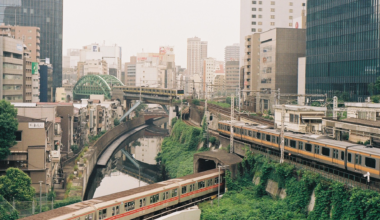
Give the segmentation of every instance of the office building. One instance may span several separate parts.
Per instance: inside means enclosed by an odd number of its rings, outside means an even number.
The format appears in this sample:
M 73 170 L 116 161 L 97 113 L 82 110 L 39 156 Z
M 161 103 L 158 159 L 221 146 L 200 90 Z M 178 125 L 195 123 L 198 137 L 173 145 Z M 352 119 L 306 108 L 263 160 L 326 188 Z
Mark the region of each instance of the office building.
M 137 57 L 135 56 L 131 56 L 130 58 L 130 62 L 126 63 L 125 64 L 125 74 L 126 72 L 125 82 L 122 82 L 127 86 L 136 86 L 136 67 Z
M 343 1 L 338 4 L 334 1 L 327 1 L 309 0 L 307 8 L 307 42 L 306 65 L 306 94 L 328 94 L 329 97 L 338 96 L 338 98 L 353 101 L 364 101 L 371 93 L 368 85 L 375 82 L 379 74 L 380 59 L 379 48 L 379 41 L 378 2 L 366 0 L 358 1 Z
M 0 54 L 2 54 L 0 61 L 0 80 L 0 94 L 0 98 L 7 100 L 11 102 L 23 102 L 24 86 L 24 78 L 23 74 L 24 70 L 23 63 L 24 65 L 24 58 L 23 56 L 24 52 L 23 41 L 19 40 L 8 37 L 0 36 Z
M 225 62 L 230 61 L 239 61 L 240 51 L 240 45 L 238 44 L 234 44 L 230 46 L 226 46 L 225 49 Z
M 23 60 L 23 102 L 30 103 L 32 102 L 32 96 L 33 98 L 32 89 L 32 62 L 30 57 L 30 53 L 27 47 L 24 44 L 23 51 L 24 49 Z M 38 73 L 38 68 L 37 71 Z
M 208 46 L 206 41 L 201 41 L 201 39 L 197 37 L 193 37 L 195 38 L 188 38 L 187 41 L 187 64 L 188 74 L 192 75 L 195 74 L 202 74 L 202 60 L 206 58 L 207 58 L 207 48 Z
M 42 40 L 40 46 L 40 59 L 49 58 L 45 62 L 53 64 L 54 69 L 53 80 L 53 87 L 60 87 L 62 83 L 62 42 L 63 34 L 62 36 L 63 28 L 63 0 L 48 1 L 44 0 L 23 1 L 19 0 L 8 0 L 2 2 L 1 6 L 2 16 L 0 16 L 0 23 L 4 23 L 5 25 L 28 26 L 36 27 L 40 28 L 40 37 Z M 26 28 L 27 32 L 30 29 Z
M 236 95 L 236 89 L 240 88 L 239 87 L 240 82 L 239 80 L 240 76 L 239 65 L 239 61 L 227 61 L 225 65 L 226 65 L 225 69 L 225 78 L 227 95 L 230 96 L 232 93 Z
M 260 71 L 258 85 L 258 90 L 260 91 L 260 95 L 256 97 L 256 112 L 263 112 L 270 109 L 273 113 L 273 105 L 275 105 L 274 95 L 274 90 L 280 89 L 282 94 L 297 94 L 298 68 L 298 59 L 305 56 L 306 46 L 306 29 L 281 28 L 277 28 L 261 33 L 260 37 L 261 42 L 260 47 Z M 249 84 L 244 89 L 250 89 Z
M 104 60 L 88 60 L 84 62 L 83 70 L 83 74 L 84 76 L 89 75 L 107 75 L 108 71 L 109 71 L 107 62 Z
M 240 0 L 240 66 L 245 65 L 243 60 L 245 51 L 245 37 L 252 34 L 264 32 L 270 29 L 277 28 L 293 28 L 293 19 L 297 17 L 301 16 L 302 12 L 305 8 L 306 0 L 264 0 L 260 1 L 256 0 Z
M 41 63 L 39 64 L 40 72 L 40 102 L 53 102 L 53 94 L 54 94 L 52 90 L 53 90 L 53 67 L 51 64 Z

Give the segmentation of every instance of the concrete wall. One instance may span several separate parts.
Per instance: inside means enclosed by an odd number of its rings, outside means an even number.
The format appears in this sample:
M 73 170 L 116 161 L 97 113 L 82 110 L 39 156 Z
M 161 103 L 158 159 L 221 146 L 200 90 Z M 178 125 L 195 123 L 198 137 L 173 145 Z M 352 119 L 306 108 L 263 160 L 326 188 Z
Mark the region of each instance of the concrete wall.
M 145 124 L 145 120 L 142 114 L 139 118 L 123 123 L 116 127 L 106 133 L 100 138 L 91 146 L 90 145 L 89 151 L 85 154 L 85 158 L 87 158 L 87 164 L 83 171 L 83 189 L 82 198 L 84 195 L 85 190 L 86 192 L 87 183 L 93 170 L 96 166 L 98 159 L 103 152 L 111 143 L 122 135 L 135 128 Z
M 195 105 L 191 105 L 190 108 L 190 120 L 191 120 L 196 123 L 200 125 L 201 125 L 201 124 L 203 117 L 204 113 L 199 110 L 198 109 Z

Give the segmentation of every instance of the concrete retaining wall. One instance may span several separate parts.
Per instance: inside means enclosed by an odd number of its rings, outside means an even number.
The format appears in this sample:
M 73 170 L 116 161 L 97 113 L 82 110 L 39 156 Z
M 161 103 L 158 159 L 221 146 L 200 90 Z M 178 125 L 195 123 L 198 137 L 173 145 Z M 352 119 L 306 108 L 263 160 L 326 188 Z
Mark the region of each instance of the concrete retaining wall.
M 235 140 L 234 141 L 234 153 L 236 154 L 244 157 L 246 152 L 246 144 L 242 142 Z M 226 148 L 229 144 L 230 146 L 230 139 L 224 136 L 219 135 L 217 138 L 218 138 L 223 148 Z
M 145 124 L 145 120 L 142 114 L 139 118 L 123 123 L 116 127 L 106 133 L 101 137 L 91 146 L 87 152 L 84 157 L 87 159 L 87 163 L 83 170 L 83 187 L 82 198 L 86 190 L 87 184 L 91 174 L 97 163 L 98 159 L 105 149 L 114 141 L 122 135 L 135 128 Z
M 195 105 L 191 105 L 190 108 L 190 120 L 191 120 L 196 123 L 200 125 L 201 125 L 202 120 L 204 115 L 204 112 L 202 112 L 199 110 L 198 109 Z

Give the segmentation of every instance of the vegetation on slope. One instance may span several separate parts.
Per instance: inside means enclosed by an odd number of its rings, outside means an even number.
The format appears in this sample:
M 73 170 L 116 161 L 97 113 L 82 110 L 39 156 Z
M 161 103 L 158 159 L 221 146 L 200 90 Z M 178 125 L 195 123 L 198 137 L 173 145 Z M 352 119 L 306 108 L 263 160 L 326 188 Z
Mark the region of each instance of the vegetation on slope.
M 380 197 L 379 193 L 373 191 L 354 188 L 349 190 L 341 183 L 335 182 L 331 180 L 323 178 L 317 174 L 306 171 L 296 171 L 294 166 L 285 163 L 281 164 L 269 160 L 260 155 L 254 157 L 251 153 L 242 163 L 240 167 L 241 174 L 236 180 L 232 180 L 227 172 L 226 180 L 228 191 L 220 201 L 220 207 L 217 206 L 217 201 L 215 200 L 212 205 L 208 202 L 201 204 L 202 214 L 202 219 L 212 220 L 215 219 L 247 219 L 251 220 L 258 219 L 379 219 L 380 213 Z M 279 188 L 285 188 L 287 196 L 285 199 L 273 198 L 267 195 L 265 188 L 269 178 L 279 183 Z M 314 210 L 310 212 L 307 211 L 313 189 L 315 193 L 316 198 Z M 253 185 L 252 180 L 253 176 L 261 178 L 259 185 Z
M 180 120 L 173 119 L 172 123 L 173 127 L 172 133 L 170 137 L 165 138 L 163 142 L 161 147 L 161 151 L 156 158 L 157 162 L 161 162 L 161 165 L 163 165 L 170 178 L 175 178 L 185 176 L 193 173 L 193 155 L 196 153 L 207 150 L 203 147 L 199 150 L 197 149 L 203 138 L 203 129 L 190 126 L 186 124 Z

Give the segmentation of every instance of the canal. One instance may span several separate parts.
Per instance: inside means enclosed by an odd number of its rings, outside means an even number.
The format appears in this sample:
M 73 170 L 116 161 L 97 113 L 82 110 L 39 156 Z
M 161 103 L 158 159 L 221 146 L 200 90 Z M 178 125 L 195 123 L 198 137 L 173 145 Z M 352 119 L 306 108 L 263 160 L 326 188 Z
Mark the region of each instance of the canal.
M 142 130 L 127 138 L 115 151 L 105 167 L 96 167 L 90 177 L 84 199 L 86 200 L 103 196 L 135 188 L 167 179 L 165 173 L 157 163 L 155 158 L 160 151 L 163 138 L 169 135 L 167 118 L 153 121 L 150 126 Z M 139 179 L 139 169 L 123 154 L 122 149 L 128 152 L 137 162 L 140 167 L 140 182 Z

